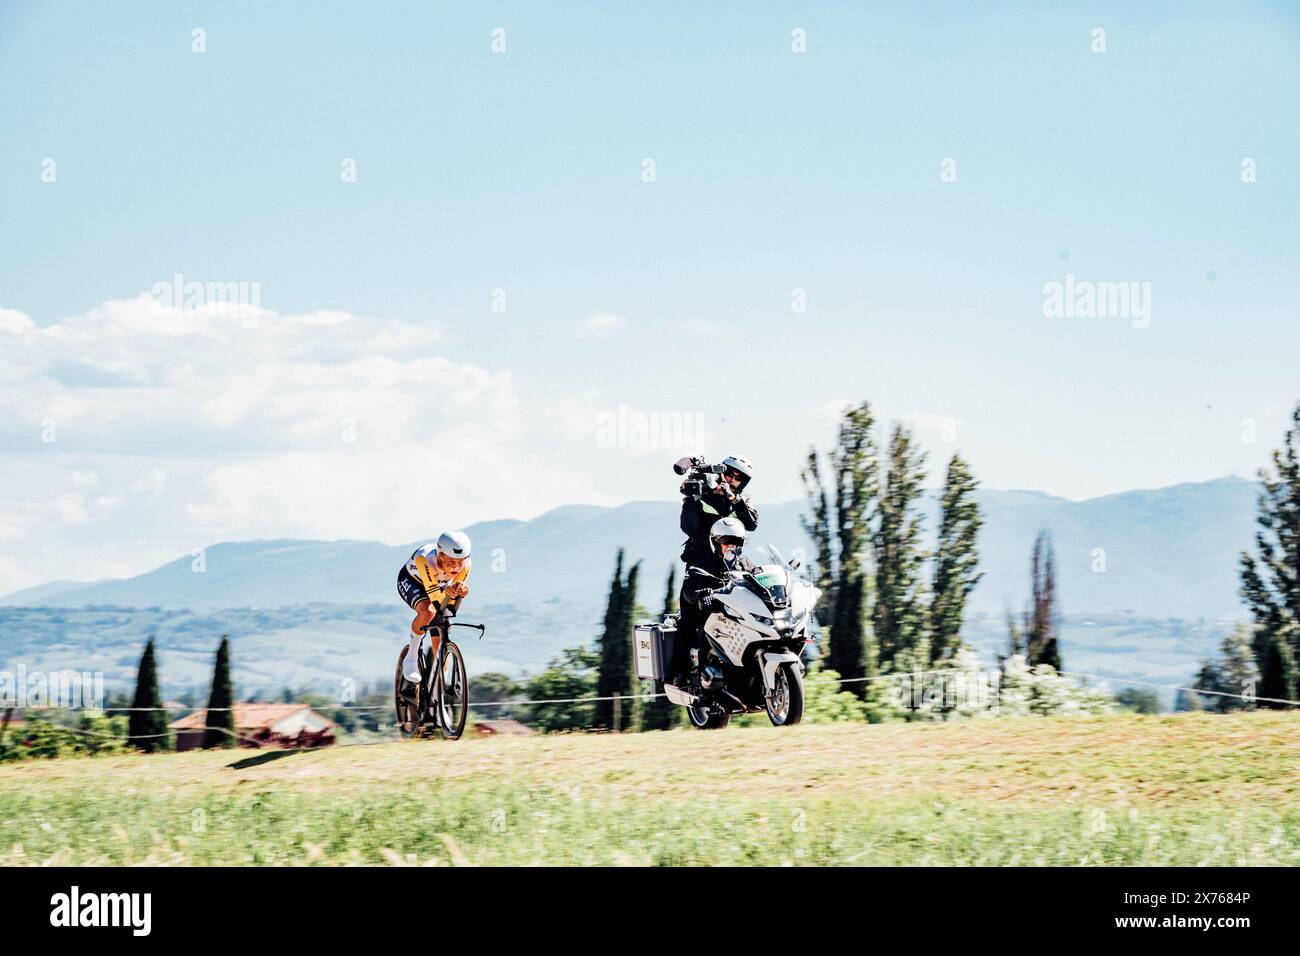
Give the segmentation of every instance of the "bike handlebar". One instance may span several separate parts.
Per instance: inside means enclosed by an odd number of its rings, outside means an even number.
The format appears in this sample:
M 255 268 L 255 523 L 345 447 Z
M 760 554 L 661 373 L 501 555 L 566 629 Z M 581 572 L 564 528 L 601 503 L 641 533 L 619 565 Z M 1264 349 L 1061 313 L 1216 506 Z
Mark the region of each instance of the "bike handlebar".
M 454 621 L 448 621 L 445 625 L 434 622 L 424 626 L 421 631 L 426 633 L 436 628 L 444 626 L 448 628 L 458 626 L 478 630 L 480 640 L 485 632 L 485 625 L 477 624 L 471 624 Z

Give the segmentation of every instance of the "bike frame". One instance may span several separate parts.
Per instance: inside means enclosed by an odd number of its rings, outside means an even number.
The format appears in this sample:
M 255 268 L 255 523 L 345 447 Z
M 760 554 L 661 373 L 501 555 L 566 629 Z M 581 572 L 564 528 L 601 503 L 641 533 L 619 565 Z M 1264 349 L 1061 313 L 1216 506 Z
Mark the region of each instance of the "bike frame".
M 463 627 L 478 630 L 480 640 L 485 630 L 485 625 L 468 624 L 449 620 L 444 623 L 432 623 L 422 628 L 426 637 L 437 628 L 447 632 L 440 639 L 436 660 L 431 660 L 429 673 L 424 675 L 425 705 L 418 721 L 421 725 L 424 718 L 430 711 L 434 712 L 436 723 L 445 734 L 449 733 L 444 715 L 443 702 L 445 687 L 444 667 L 448 645 L 456 646 L 449 633 L 452 627 Z M 423 664 L 423 637 L 417 651 L 420 663 Z M 468 685 L 468 675 L 464 674 L 465 682 Z

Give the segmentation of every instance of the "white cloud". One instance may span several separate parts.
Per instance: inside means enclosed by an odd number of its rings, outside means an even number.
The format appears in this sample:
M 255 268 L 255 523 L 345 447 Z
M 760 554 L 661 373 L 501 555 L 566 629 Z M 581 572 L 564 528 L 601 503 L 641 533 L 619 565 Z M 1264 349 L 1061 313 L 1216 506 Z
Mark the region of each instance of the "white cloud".
M 21 334 L 36 327 L 28 315 L 16 310 L 0 308 L 0 332 L 15 335 Z
M 149 295 L 104 305 L 40 329 L 23 314 L 0 309 L 0 429 L 6 454 L 0 472 L 0 539 L 23 560 L 0 563 L 0 594 L 54 577 L 100 578 L 112 567 L 131 574 L 215 541 L 258 537 L 373 538 L 402 543 L 434 532 L 441 526 L 507 516 L 528 517 L 561 502 L 598 498 L 583 454 L 564 454 L 555 443 L 581 445 L 577 435 L 552 434 L 547 408 L 519 401 L 510 372 L 457 362 L 443 354 L 437 327 L 323 311 L 293 316 L 262 311 L 251 328 L 239 317 L 161 309 Z M 95 560 L 71 572 L 64 567 L 69 553 L 94 554 Z M 56 424 L 55 442 L 41 441 L 46 421 Z

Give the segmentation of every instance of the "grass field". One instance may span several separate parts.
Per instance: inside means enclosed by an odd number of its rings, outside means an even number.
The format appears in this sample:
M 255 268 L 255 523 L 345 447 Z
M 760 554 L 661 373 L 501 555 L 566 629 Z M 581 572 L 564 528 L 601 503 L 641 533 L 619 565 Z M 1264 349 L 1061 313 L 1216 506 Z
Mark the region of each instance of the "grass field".
M 631 734 L 414 741 L 300 752 L 236 751 L 38 761 L 0 766 L 0 858 L 7 864 L 654 864 L 1300 865 L 1300 714 L 1251 714 L 998 719 L 944 724 L 834 725 Z

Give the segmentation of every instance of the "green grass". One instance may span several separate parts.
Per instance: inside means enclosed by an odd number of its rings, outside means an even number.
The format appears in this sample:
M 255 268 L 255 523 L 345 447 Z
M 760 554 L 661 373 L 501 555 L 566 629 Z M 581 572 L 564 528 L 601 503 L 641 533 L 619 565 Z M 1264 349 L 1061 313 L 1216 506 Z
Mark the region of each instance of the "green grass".
M 240 769 L 230 766 L 257 753 L 240 751 L 34 761 L 0 767 L 0 863 L 13 864 L 669 864 L 1296 865 L 1300 858 L 1300 714 L 1259 714 L 997 719 L 945 724 L 851 725 L 643 734 L 416 741 L 293 753 Z

